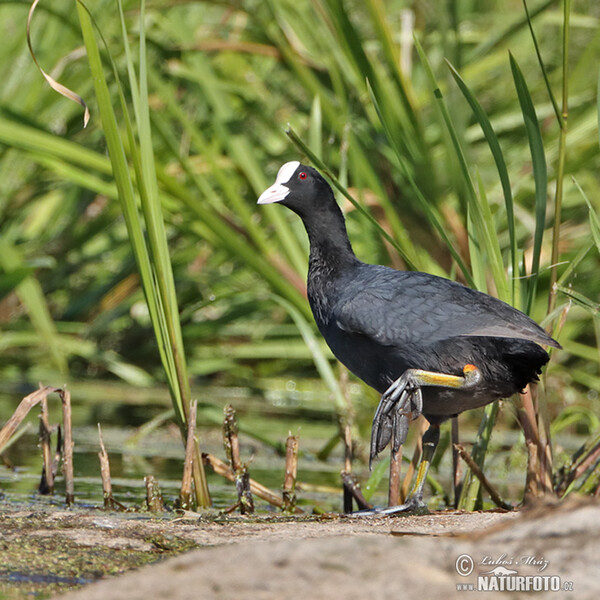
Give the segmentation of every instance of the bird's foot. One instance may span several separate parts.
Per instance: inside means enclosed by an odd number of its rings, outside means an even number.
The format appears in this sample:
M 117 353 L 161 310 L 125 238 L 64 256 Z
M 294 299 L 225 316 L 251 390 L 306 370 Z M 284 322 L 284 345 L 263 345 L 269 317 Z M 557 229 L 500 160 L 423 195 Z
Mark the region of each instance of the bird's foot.
M 410 421 L 415 419 L 422 413 L 422 397 L 421 388 L 413 386 L 410 380 L 410 373 L 407 373 L 393 383 L 383 394 L 374 417 L 372 426 L 370 456 L 370 463 L 379 452 L 392 440 L 393 444 L 393 451 L 397 452 L 399 448 L 406 440 Z
M 383 508 L 384 507 L 374 507 L 370 509 L 362 510 L 351 513 L 349 516 L 354 517 L 383 517 L 404 514 L 418 515 L 429 514 L 428 508 L 425 502 L 420 497 L 410 496 L 404 504 L 400 505 Z

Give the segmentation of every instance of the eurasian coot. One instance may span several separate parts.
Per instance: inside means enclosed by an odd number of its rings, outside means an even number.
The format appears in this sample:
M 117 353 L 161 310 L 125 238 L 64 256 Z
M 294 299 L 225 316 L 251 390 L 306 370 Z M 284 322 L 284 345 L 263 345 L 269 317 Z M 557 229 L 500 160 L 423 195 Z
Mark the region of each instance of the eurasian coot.
M 423 455 L 413 492 L 405 504 L 380 511 L 388 514 L 423 507 L 422 494 L 426 473 L 439 439 L 439 423 L 466 410 L 482 406 L 520 391 L 535 380 L 550 357 L 540 345 L 561 346 L 526 315 L 502 301 L 449 280 L 421 272 L 405 272 L 382 266 L 363 263 L 355 256 L 348 237 L 342 212 L 335 200 L 331 187 L 315 169 L 293 161 L 283 165 L 277 175 L 275 183 L 261 194 L 257 204 L 281 203 L 299 215 L 308 233 L 310 249 L 307 289 L 309 302 L 318 328 L 335 356 L 356 375 L 382 394 L 372 425 L 370 456 L 371 460 L 392 441 L 394 450 L 404 443 L 410 421 L 422 413 L 431 425 L 423 437 Z

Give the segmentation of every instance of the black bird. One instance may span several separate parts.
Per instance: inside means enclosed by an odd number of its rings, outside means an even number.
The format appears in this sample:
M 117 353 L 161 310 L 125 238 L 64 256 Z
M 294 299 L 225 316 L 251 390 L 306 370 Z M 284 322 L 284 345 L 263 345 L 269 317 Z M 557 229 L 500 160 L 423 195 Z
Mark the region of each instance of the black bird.
M 363 263 L 355 256 L 348 237 L 342 212 L 335 200 L 331 187 L 315 169 L 293 161 L 283 165 L 278 172 L 275 183 L 261 194 L 257 204 L 282 203 L 300 216 L 307 231 L 310 247 L 307 293 L 316 324 L 335 356 L 351 371 L 382 395 L 372 426 L 370 456 L 371 460 L 392 441 L 394 451 L 405 441 L 409 422 L 422 413 L 431 425 L 423 437 L 423 456 L 413 491 L 405 504 L 380 511 L 389 514 L 421 507 L 425 477 L 439 438 L 439 423 L 468 409 L 479 407 L 521 391 L 536 379 L 550 357 L 541 345 L 560 347 L 540 326 L 524 314 L 502 301 L 449 280 L 421 272 L 405 272 L 382 266 Z

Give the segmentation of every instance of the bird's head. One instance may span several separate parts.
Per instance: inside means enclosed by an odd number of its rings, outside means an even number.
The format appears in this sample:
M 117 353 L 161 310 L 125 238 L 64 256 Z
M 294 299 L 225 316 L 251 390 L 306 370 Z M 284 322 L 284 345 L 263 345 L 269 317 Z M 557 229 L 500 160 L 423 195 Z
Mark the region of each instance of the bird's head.
M 331 204 L 330 200 L 333 200 L 333 194 L 329 185 L 321 175 L 313 168 L 302 164 L 298 161 L 291 161 L 283 165 L 279 170 L 274 184 L 265 190 L 258 199 L 257 204 L 281 203 L 301 216 L 318 213 L 326 206 Z

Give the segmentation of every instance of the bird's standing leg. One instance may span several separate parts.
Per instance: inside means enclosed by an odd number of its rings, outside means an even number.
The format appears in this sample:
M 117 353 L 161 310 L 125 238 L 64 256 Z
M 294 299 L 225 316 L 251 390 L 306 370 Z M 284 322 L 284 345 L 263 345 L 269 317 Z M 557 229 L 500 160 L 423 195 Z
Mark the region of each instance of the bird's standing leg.
M 370 461 L 392 440 L 394 452 L 405 442 L 408 429 L 409 417 L 414 420 L 422 411 L 422 386 L 435 386 L 459 389 L 469 389 L 476 386 L 482 379 L 480 370 L 472 364 L 467 364 L 463 369 L 463 376 L 458 376 L 415 369 L 409 369 L 388 388 L 382 397 L 373 420 Z M 433 423 L 423 436 L 423 451 L 414 487 L 406 502 L 402 505 L 389 507 L 385 509 L 377 508 L 356 513 L 366 515 L 370 514 L 385 515 L 418 510 L 426 507 L 422 499 L 424 485 L 429 467 L 439 440 L 439 425 Z

